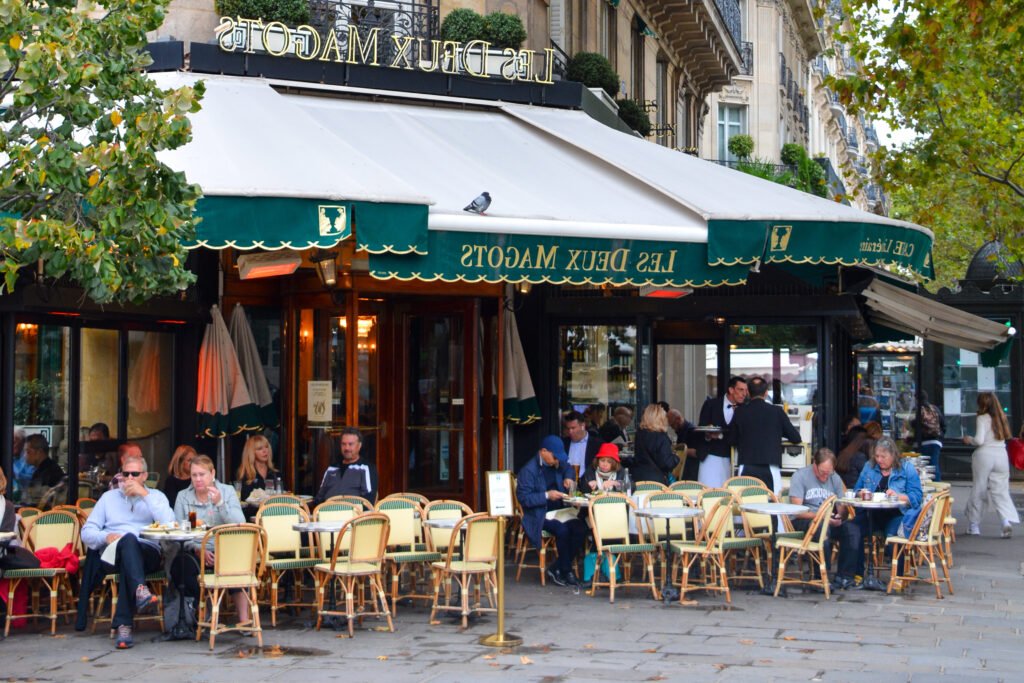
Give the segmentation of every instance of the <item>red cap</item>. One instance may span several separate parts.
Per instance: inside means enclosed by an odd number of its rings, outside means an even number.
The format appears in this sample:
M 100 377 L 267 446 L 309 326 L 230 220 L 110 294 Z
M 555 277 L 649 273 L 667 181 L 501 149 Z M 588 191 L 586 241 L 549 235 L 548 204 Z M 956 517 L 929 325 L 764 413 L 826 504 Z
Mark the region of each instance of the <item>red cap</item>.
M 600 446 L 598 451 L 595 456 L 595 459 L 605 458 L 609 458 L 621 463 L 617 446 L 612 443 L 605 443 Z

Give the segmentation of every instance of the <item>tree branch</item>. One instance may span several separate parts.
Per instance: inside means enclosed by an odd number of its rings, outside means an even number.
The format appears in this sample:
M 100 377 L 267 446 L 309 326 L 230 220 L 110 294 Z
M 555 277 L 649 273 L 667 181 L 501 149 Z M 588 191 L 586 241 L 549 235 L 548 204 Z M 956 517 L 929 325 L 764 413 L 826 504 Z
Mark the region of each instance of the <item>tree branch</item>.
M 1024 199 L 1024 187 L 1021 186 L 1009 180 L 1007 176 L 1000 177 L 986 171 L 975 163 L 971 172 L 978 176 L 1009 188 L 1015 194 Z

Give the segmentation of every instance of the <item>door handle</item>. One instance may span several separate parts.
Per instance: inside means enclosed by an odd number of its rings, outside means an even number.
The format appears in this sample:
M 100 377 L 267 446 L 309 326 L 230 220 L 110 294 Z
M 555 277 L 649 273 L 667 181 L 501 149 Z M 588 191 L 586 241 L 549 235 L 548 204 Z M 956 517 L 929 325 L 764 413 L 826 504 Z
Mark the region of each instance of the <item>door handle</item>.
M 381 421 L 379 427 L 380 436 L 383 440 L 387 438 L 387 421 Z

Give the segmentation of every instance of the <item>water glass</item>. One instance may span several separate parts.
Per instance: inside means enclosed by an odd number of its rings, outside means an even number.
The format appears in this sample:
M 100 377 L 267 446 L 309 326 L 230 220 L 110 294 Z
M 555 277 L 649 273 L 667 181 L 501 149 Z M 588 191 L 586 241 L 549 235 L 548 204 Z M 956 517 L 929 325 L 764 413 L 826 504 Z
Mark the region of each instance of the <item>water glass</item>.
M 182 531 L 188 533 L 191 529 L 191 525 L 188 519 L 180 521 L 180 527 Z
M 576 492 L 576 482 L 572 480 L 567 487 L 567 491 L 566 492 L 569 497 L 574 497 Z
M 241 481 L 234 481 L 232 485 L 238 498 L 241 499 L 242 483 Z

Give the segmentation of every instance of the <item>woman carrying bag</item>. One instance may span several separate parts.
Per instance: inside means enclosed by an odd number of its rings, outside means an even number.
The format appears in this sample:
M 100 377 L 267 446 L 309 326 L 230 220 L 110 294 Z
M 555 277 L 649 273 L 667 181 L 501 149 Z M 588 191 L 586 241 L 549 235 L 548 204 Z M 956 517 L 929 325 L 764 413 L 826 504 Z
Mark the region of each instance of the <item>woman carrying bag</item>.
M 998 398 L 991 391 L 978 394 L 978 407 L 975 436 L 964 436 L 964 443 L 977 447 L 972 455 L 973 488 L 966 509 L 969 526 L 968 535 L 980 535 L 980 524 L 987 504 L 990 500 L 999 513 L 1002 524 L 1002 538 L 1010 538 L 1012 534 L 1012 525 L 1021 523 L 1019 516 L 1009 494 L 1009 461 L 1005 442 L 1012 437 L 1008 423 Z

